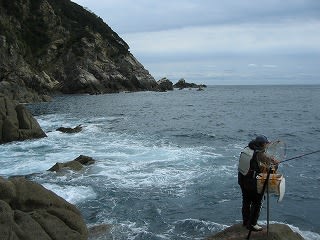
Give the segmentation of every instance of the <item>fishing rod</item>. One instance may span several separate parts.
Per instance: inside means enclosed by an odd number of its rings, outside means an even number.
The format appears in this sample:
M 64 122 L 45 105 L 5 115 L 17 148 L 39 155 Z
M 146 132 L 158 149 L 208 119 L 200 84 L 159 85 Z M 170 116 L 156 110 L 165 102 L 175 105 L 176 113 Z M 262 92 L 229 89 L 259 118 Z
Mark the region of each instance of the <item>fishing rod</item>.
M 271 167 L 270 167 L 267 173 L 267 176 L 265 181 L 264 182 L 262 192 L 262 194 L 261 201 L 266 189 L 267 195 L 267 240 L 269 237 L 269 184 L 266 184 L 269 182 L 270 176 L 272 169 Z M 289 161 L 303 157 L 309 155 L 314 154 L 320 152 L 320 150 L 316 150 L 316 151 L 311 152 L 300 155 L 290 158 L 284 160 L 278 163 L 278 164 Z M 252 229 L 249 230 L 249 231 L 246 239 L 249 240 L 251 235 Z
M 312 151 L 314 152 L 307 153 L 297 156 L 287 159 L 283 160 L 284 161 L 279 162 L 279 164 L 285 162 L 293 160 L 299 158 L 309 155 L 314 154 L 320 152 L 320 150 L 316 150 L 318 151 Z

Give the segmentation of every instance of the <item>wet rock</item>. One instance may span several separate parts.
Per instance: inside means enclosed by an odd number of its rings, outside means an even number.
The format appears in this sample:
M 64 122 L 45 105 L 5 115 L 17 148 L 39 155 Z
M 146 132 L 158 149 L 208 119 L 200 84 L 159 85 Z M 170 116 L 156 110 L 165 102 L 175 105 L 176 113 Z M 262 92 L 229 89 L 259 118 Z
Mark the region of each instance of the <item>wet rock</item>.
M 80 125 L 76 126 L 75 128 L 67 127 L 60 127 L 55 130 L 58 131 L 65 133 L 78 133 L 82 131 L 82 126 Z
M 252 232 L 250 238 L 252 240 L 263 240 L 267 239 L 278 240 L 303 240 L 303 237 L 297 233 L 293 232 L 290 227 L 284 224 L 273 224 L 269 225 L 269 237 L 267 234 L 267 230 L 265 225 L 263 231 L 259 232 Z M 231 240 L 246 239 L 249 231 L 241 224 L 237 224 L 227 228 L 221 232 L 218 233 L 213 236 L 207 238 L 207 240 Z
M 4 143 L 14 141 L 20 141 L 29 139 L 46 137 L 46 135 L 39 125 L 37 121 L 32 115 L 25 107 L 24 105 L 20 104 L 17 105 L 16 103 L 3 95 L 0 94 L 0 143 Z
M 80 156 L 73 160 L 68 162 L 62 163 L 57 163 L 52 167 L 49 169 L 48 170 L 48 171 L 52 171 L 59 172 L 65 169 L 69 169 L 74 171 L 78 171 L 82 170 L 84 166 L 86 166 L 91 165 L 95 163 L 95 160 L 92 158 L 87 156 L 81 155 Z
M 5 179 L 0 176 L 0 233 L 1 239 L 28 240 L 36 239 L 47 240 L 55 239 L 60 240 L 66 239 L 71 240 L 84 240 L 88 238 L 88 231 L 85 223 L 79 211 L 76 207 L 42 186 L 41 185 L 23 178 L 17 178 Z

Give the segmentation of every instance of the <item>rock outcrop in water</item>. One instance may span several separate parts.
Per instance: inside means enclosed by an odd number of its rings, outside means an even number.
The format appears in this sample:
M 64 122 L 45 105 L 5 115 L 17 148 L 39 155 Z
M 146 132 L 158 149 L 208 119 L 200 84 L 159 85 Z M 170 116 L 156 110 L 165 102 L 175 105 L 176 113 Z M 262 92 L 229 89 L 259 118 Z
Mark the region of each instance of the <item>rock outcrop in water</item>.
M 173 84 L 170 80 L 166 78 L 163 78 L 158 81 L 157 82 L 159 86 L 161 92 L 162 91 L 166 91 L 170 90 L 169 91 L 173 90 Z
M 265 226 L 264 230 L 260 232 L 252 232 L 250 238 L 250 240 L 263 240 L 267 239 L 278 240 L 303 240 L 304 238 L 300 235 L 297 233 L 293 232 L 289 226 L 282 224 L 270 224 L 269 229 L 269 235 L 267 235 L 267 231 Z M 211 237 L 207 238 L 207 240 L 231 240 L 246 239 L 248 234 L 248 230 L 240 224 L 236 224 L 215 235 Z
M 80 212 L 74 206 L 52 192 L 46 189 L 40 185 L 22 178 L 14 178 L 7 180 L 0 176 L 0 239 L 25 240 L 32 240 L 37 239 L 46 240 L 50 240 L 54 239 L 59 240 L 65 239 L 72 240 L 86 240 L 88 237 L 88 230 Z
M 46 137 L 46 135 L 41 128 L 37 121 L 25 107 L 24 105 L 20 104 L 17 105 L 15 102 L 0 94 L 0 144 L 3 143 L 20 140 L 18 141 L 29 139 Z
M 49 99 L 49 95 L 54 92 L 71 93 L 87 93 L 91 94 L 110 93 L 124 91 L 157 90 L 158 86 L 155 80 L 130 52 L 129 47 L 125 41 L 97 16 L 69 0 L 0 0 L 0 91 L 10 98 L 23 102 L 45 101 Z
M 69 127 L 60 127 L 56 129 L 56 131 L 60 131 L 60 132 L 72 134 L 73 133 L 78 133 L 82 131 L 82 126 L 80 125 L 77 126 L 73 128 Z
M 185 88 L 204 88 L 207 86 L 203 84 L 199 84 L 191 83 L 186 82 L 186 80 L 182 78 L 183 79 L 180 79 L 176 84 L 175 83 L 173 87 L 176 88 L 182 89 Z
M 52 171 L 59 172 L 65 169 L 69 169 L 74 171 L 78 171 L 82 170 L 84 166 L 86 166 L 91 165 L 95 163 L 95 160 L 92 158 L 87 156 L 81 155 L 75 159 L 74 160 L 63 163 L 57 163 L 52 167 L 49 169 L 48 170 L 48 171 Z

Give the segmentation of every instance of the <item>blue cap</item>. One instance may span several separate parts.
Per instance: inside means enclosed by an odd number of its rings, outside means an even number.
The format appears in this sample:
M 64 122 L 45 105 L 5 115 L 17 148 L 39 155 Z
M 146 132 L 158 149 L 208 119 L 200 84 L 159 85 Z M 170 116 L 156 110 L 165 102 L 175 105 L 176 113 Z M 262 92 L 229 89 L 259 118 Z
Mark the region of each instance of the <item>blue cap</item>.
M 266 136 L 262 135 L 260 135 L 256 137 L 255 142 L 262 145 L 263 144 L 265 144 L 270 143 Z

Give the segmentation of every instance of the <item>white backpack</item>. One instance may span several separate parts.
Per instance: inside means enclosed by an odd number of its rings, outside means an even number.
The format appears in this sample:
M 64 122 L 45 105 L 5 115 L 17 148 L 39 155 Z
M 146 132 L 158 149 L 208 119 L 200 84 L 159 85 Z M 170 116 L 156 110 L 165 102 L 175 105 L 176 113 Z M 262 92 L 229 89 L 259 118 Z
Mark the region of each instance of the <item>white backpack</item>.
M 250 166 L 250 160 L 252 159 L 254 151 L 252 150 L 251 150 L 248 146 L 244 148 L 241 153 L 239 159 L 238 171 L 243 175 L 245 176 L 249 172 Z

